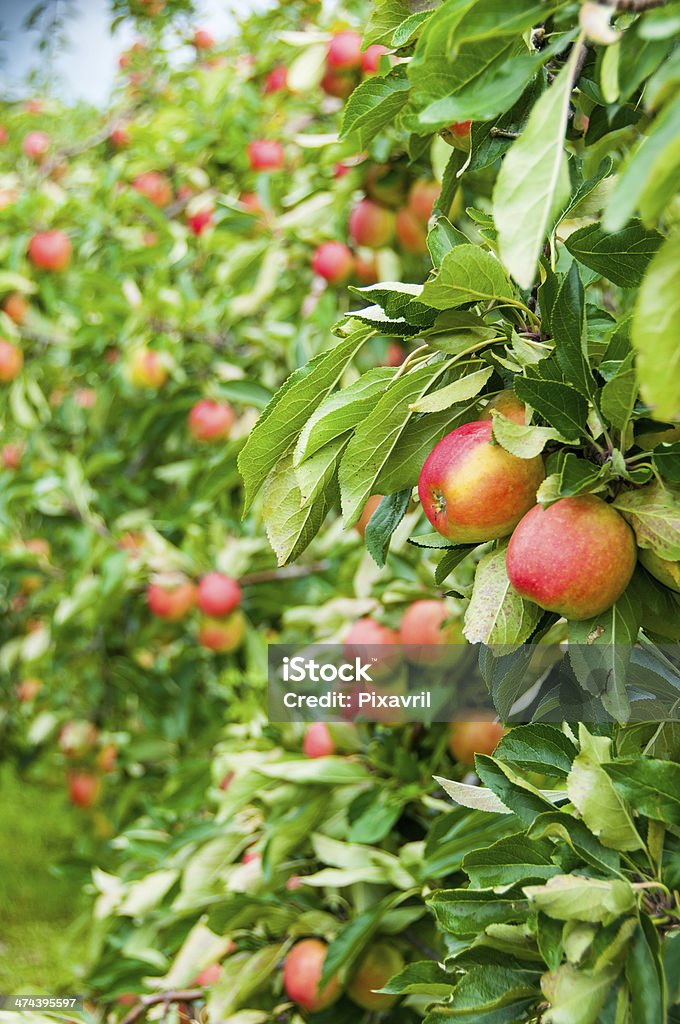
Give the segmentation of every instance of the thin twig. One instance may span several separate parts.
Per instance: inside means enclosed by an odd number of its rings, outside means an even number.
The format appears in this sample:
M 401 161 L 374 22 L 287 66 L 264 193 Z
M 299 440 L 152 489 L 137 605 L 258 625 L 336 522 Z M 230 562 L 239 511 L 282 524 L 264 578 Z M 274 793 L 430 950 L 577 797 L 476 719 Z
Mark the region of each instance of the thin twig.
M 319 561 L 308 565 L 286 566 L 277 569 L 265 570 L 242 576 L 239 581 L 241 585 L 249 585 L 289 579 L 303 578 L 326 570 L 329 566 L 329 561 Z
M 177 990 L 146 996 L 141 996 L 139 1003 L 122 1019 L 121 1024 L 133 1024 L 151 1007 L 156 1005 L 183 1002 L 192 1002 L 204 996 L 204 991 L 201 987 L 191 989 Z

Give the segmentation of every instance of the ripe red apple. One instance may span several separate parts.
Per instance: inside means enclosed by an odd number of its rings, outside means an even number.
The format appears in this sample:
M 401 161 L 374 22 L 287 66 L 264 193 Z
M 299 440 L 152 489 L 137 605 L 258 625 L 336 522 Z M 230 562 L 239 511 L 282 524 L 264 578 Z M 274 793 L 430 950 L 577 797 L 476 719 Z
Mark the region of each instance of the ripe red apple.
M 365 617 L 352 624 L 344 639 L 344 657 L 350 662 L 359 656 L 364 662 L 371 662 L 372 666 L 370 674 L 375 681 L 394 672 L 401 662 L 400 634 L 369 617 Z
M 354 527 L 363 539 L 365 535 L 365 531 L 372 516 L 377 509 L 383 497 L 382 495 L 372 495 L 367 501 L 359 519 Z
M 242 597 L 241 589 L 236 580 L 217 572 L 210 572 L 199 581 L 197 593 L 197 604 L 199 609 L 207 615 L 219 618 L 230 614 L 240 605 Z
M 326 723 L 322 722 L 313 722 L 307 728 L 304 736 L 303 745 L 303 751 L 307 757 L 316 758 L 328 756 L 335 753 L 336 747 Z
M 248 212 L 258 216 L 264 214 L 265 210 L 258 194 L 251 192 L 242 192 L 239 197 L 239 202 L 246 208 Z
M 218 440 L 228 437 L 236 418 L 232 407 L 226 402 L 222 403 L 205 399 L 196 403 L 191 410 L 188 419 L 189 431 L 194 439 L 200 441 L 209 441 Z
M 160 388 L 168 378 L 168 371 L 160 353 L 156 351 L 144 348 L 136 351 L 129 360 L 128 367 L 128 378 L 131 384 L 137 387 Z
M 369 257 L 363 253 L 367 252 L 364 250 L 356 255 L 355 260 L 355 276 L 361 283 L 366 284 L 376 283 L 379 278 L 379 271 L 375 255 L 371 253 Z
M 331 70 L 327 70 L 322 78 L 320 83 L 321 87 L 326 94 L 336 98 L 345 99 L 352 93 L 355 87 L 355 80 L 351 75 L 345 74 Z
M 354 1003 L 363 1009 L 371 1011 L 383 1011 L 394 1005 L 399 999 L 398 995 L 381 994 L 375 991 L 385 986 L 390 979 L 404 969 L 404 959 L 398 949 L 391 943 L 380 941 L 370 946 L 360 959 L 347 986 L 347 994 Z
M 517 398 L 512 390 L 507 389 L 502 391 L 489 401 L 480 415 L 480 420 L 492 420 L 492 411 L 496 410 L 508 419 L 522 425 L 526 424 L 526 406 Z
M 425 228 L 409 209 L 402 209 L 397 212 L 395 222 L 397 240 L 401 248 L 407 252 L 418 254 L 423 254 L 427 252 L 427 234 Z
M 327 64 L 329 68 L 345 70 L 361 67 L 362 61 L 362 42 L 361 35 L 351 30 L 344 30 L 334 35 L 330 41 L 327 53 Z
M 466 712 L 461 712 L 450 725 L 449 750 L 457 762 L 467 766 L 474 767 L 475 761 L 475 754 L 482 754 L 491 755 L 502 738 L 504 731 L 502 724 L 498 722 L 492 712 L 486 712 L 482 710 L 477 710 Z
M 341 242 L 333 241 L 328 241 L 319 245 L 315 251 L 312 260 L 312 270 L 331 284 L 338 284 L 345 282 L 351 275 L 354 268 L 354 258 L 349 248 Z
M 7 296 L 3 303 L 3 309 L 7 316 L 19 325 L 23 321 L 30 305 L 21 293 L 16 292 Z
M 334 975 L 323 989 L 319 990 L 319 985 L 328 948 L 324 942 L 318 939 L 309 938 L 296 943 L 287 955 L 283 970 L 283 985 L 289 999 L 308 1012 L 317 1012 L 328 1007 L 338 999 L 341 991 L 338 977 Z
M 335 179 L 339 179 L 351 172 L 352 168 L 351 166 L 345 163 L 341 162 L 337 162 L 333 168 L 333 176 Z
M 427 458 L 419 476 L 418 493 L 426 516 L 437 531 L 455 543 L 476 543 L 509 535 L 527 511 L 535 504 L 537 490 L 545 475 L 543 462 L 540 456 L 520 460 L 492 441 L 492 424 L 487 421 L 476 421 L 459 427 L 441 440 Z
M 22 144 L 22 149 L 26 156 L 38 162 L 41 162 L 48 150 L 51 142 L 49 135 L 42 131 L 36 130 L 28 133 L 24 138 Z
M 22 351 L 15 345 L 4 339 L 0 339 L 0 382 L 7 383 L 15 379 L 20 372 L 23 366 L 24 360 Z
M 368 199 L 364 199 L 354 206 L 349 217 L 349 235 L 357 245 L 366 246 L 370 248 L 379 248 L 389 244 L 394 234 L 394 216 L 392 212 Z
M 127 128 L 123 126 L 113 128 L 108 138 L 115 149 L 123 149 L 128 147 L 131 142 L 131 137 Z
M 192 40 L 193 45 L 196 50 L 207 50 L 212 49 L 215 45 L 215 39 L 208 30 L 199 28 L 194 33 Z
M 147 588 L 147 603 L 152 614 L 168 621 L 178 621 L 186 617 L 196 603 L 196 588 L 191 581 L 180 575 L 176 577 L 166 577 L 149 584 Z
M 5 468 L 10 469 L 18 469 L 20 465 L 24 450 L 22 445 L 17 443 L 8 443 L 3 446 L 2 451 L 2 462 Z
M 214 210 L 209 206 L 190 215 L 187 219 L 189 228 L 196 236 L 200 236 L 206 229 L 212 225 Z
M 15 691 L 18 698 L 21 702 L 29 702 L 34 700 L 43 688 L 43 683 L 41 679 L 34 677 L 29 677 L 21 681 L 17 686 Z
M 263 89 L 263 94 L 268 95 L 283 91 L 287 88 L 287 68 L 283 65 L 278 65 L 271 70 L 266 77 Z
M 36 233 L 30 240 L 28 248 L 28 256 L 35 266 L 41 269 L 59 271 L 63 270 L 69 265 L 72 253 L 72 246 L 69 237 L 63 232 L 59 230 L 52 230 Z
M 151 170 L 138 175 L 133 182 L 133 188 L 158 208 L 164 208 L 172 201 L 172 185 L 165 175 L 157 171 Z
M 408 209 L 417 219 L 427 224 L 432 214 L 434 203 L 438 198 L 442 188 L 439 183 L 433 180 L 419 179 L 413 183 L 409 191 L 408 200 Z
M 471 120 L 465 120 L 460 122 L 456 122 L 448 126 L 449 140 L 453 147 L 468 152 L 470 144 Z
M 86 720 L 71 720 L 64 723 L 59 733 L 58 744 L 61 751 L 66 757 L 73 758 L 80 757 L 93 748 L 97 741 L 98 731 L 94 723 Z
M 662 558 L 650 549 L 641 549 L 637 552 L 641 563 L 649 573 L 671 590 L 680 593 L 680 562 L 667 560 Z
M 371 74 L 376 72 L 379 67 L 381 57 L 388 52 L 387 48 L 379 44 L 371 44 L 361 55 L 361 63 L 363 74 Z
M 388 345 L 385 359 L 383 365 L 390 367 L 398 367 L 403 363 L 406 357 L 407 353 L 403 346 L 397 342 L 391 341 Z
M 633 532 L 621 515 L 603 500 L 593 495 L 579 495 L 560 499 L 545 509 L 537 504 L 524 516 L 511 537 L 506 558 L 508 574 L 511 584 L 520 595 L 546 609 L 572 620 L 584 620 L 600 614 L 616 602 L 630 582 L 636 564 L 637 550 Z
M 93 805 L 98 799 L 100 787 L 100 780 L 96 775 L 87 772 L 71 773 L 68 779 L 68 787 L 69 797 L 72 803 L 77 806 L 83 808 L 87 808 Z
M 454 663 L 460 653 L 460 645 L 465 643 L 460 618 L 451 622 L 451 612 L 443 600 L 423 599 L 414 602 L 405 610 L 400 625 L 400 635 L 406 659 L 422 665 L 438 665 Z
M 241 612 L 237 610 L 224 619 L 205 619 L 199 628 L 198 637 L 199 643 L 206 648 L 222 653 L 230 653 L 238 649 L 242 644 L 245 636 L 246 628 L 245 620 Z
M 257 139 L 248 144 L 247 151 L 251 169 L 258 171 L 280 170 L 284 165 L 285 155 L 283 147 L 277 140 Z

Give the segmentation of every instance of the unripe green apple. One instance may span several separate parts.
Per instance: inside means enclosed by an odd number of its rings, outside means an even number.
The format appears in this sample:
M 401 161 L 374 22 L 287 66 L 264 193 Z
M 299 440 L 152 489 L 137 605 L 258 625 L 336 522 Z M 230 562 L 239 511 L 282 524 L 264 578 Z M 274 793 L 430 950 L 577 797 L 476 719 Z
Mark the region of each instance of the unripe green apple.
M 390 943 L 382 941 L 371 946 L 362 957 L 347 987 L 347 994 L 354 1003 L 363 1009 L 373 1011 L 385 1010 L 395 1004 L 400 999 L 398 995 L 382 994 L 374 990 L 383 988 L 391 978 L 400 973 L 404 967 L 404 960 L 398 949 Z
M 520 460 L 492 441 L 492 424 L 488 421 L 476 421 L 457 428 L 437 444 L 426 460 L 419 478 L 418 488 L 420 500 L 427 517 L 437 531 L 455 543 L 475 543 L 507 536 L 536 501 L 536 493 L 546 474 L 541 456 Z
M 600 498 L 593 495 L 580 495 L 560 499 L 545 509 L 538 504 L 526 514 L 512 535 L 506 557 L 508 576 L 513 587 L 520 595 L 544 608 L 572 620 L 584 620 L 600 614 L 612 606 L 628 586 L 636 564 L 637 552 L 633 531 L 615 509 Z
M 283 970 L 283 982 L 286 993 L 290 999 L 303 1009 L 313 1013 L 328 1007 L 339 998 L 341 990 L 338 977 L 334 976 L 323 989 L 319 990 L 319 983 L 327 953 L 328 946 L 320 940 L 311 938 L 302 940 L 294 945 L 286 957 Z
M 680 562 L 667 560 L 658 555 L 650 549 L 639 549 L 638 555 L 641 563 L 648 572 L 667 587 L 680 594 Z

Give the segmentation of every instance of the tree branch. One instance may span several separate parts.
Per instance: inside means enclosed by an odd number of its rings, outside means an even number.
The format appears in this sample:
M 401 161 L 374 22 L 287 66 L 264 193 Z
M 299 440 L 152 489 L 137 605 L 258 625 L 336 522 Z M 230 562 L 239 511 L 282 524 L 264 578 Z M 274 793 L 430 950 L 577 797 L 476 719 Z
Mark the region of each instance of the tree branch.
M 205 991 L 201 988 L 193 988 L 191 989 L 177 990 L 140 997 L 140 1002 L 122 1019 L 121 1024 L 133 1024 L 151 1007 L 161 1004 L 167 1004 L 181 1002 L 192 1002 L 203 997 Z

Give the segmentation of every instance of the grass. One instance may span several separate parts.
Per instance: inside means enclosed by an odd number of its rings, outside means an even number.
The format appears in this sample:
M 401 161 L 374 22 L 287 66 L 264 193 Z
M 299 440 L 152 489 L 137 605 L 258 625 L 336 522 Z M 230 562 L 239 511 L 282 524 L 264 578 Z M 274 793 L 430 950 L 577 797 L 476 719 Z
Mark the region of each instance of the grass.
M 84 904 L 79 880 L 72 874 L 59 870 L 59 863 L 73 853 L 76 840 L 83 827 L 82 817 L 67 801 L 63 790 L 19 778 L 12 764 L 0 764 L 0 993 L 11 994 L 19 991 L 52 994 L 69 993 L 64 987 L 71 975 L 70 967 L 79 959 L 73 937 L 75 920 L 81 914 Z

